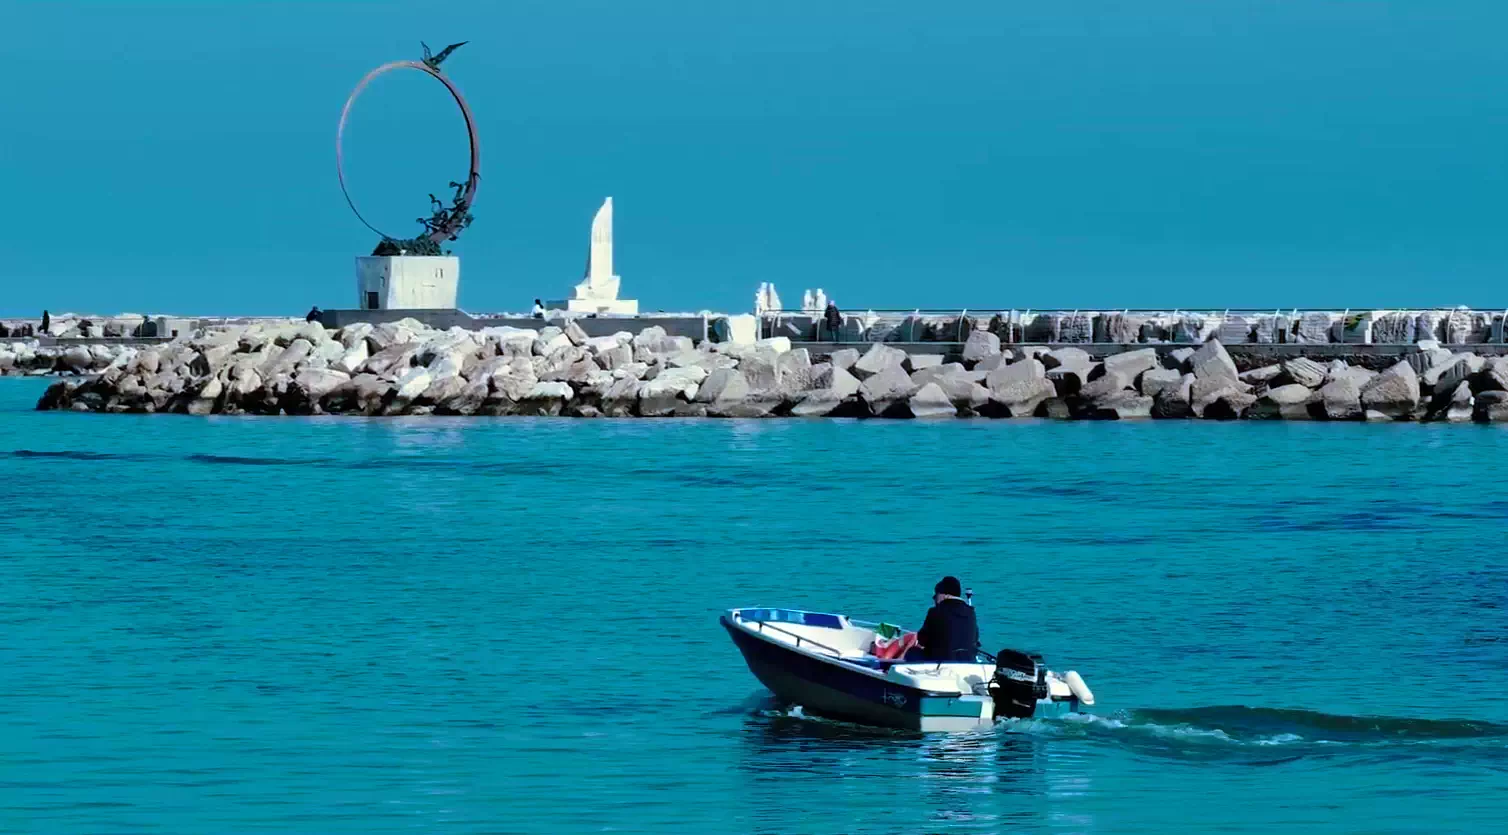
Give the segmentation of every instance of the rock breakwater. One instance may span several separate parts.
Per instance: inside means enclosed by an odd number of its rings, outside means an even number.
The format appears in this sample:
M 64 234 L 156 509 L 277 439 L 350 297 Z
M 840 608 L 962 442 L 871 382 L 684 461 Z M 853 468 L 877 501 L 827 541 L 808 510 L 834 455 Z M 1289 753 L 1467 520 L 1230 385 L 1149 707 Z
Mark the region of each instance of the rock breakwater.
M 93 374 L 103 372 L 126 350 L 126 346 L 117 344 L 67 345 L 44 345 L 34 339 L 8 341 L 0 338 L 0 376 L 39 376 L 57 374 Z
M 909 353 L 881 342 L 815 354 L 778 337 L 752 344 L 700 343 L 653 328 L 592 338 L 573 324 L 536 331 L 506 328 L 430 330 L 412 319 L 376 325 L 354 324 L 331 332 L 317 323 L 225 327 L 201 330 L 157 347 L 120 347 L 106 363 L 89 350 L 91 377 L 55 381 L 37 408 L 111 412 L 168 412 L 194 414 L 517 415 L 612 417 L 710 416 L 715 417 L 820 416 L 938 418 L 961 416 L 1097 419 L 1171 418 L 1492 422 L 1508 420 L 1508 358 L 1453 352 L 1427 340 L 1385 363 L 1320 362 L 1300 355 L 1260 365 L 1244 354 L 1239 364 L 1217 338 L 1196 346 L 1127 347 L 1098 359 L 1079 347 L 1002 346 L 996 334 L 976 330 L 954 355 Z

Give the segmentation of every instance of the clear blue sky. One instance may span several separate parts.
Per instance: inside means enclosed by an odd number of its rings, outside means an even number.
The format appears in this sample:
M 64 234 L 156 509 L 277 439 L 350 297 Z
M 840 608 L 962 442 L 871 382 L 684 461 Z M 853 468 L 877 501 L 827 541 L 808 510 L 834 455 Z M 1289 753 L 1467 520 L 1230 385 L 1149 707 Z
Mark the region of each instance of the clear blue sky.
M 956 305 L 1042 307 L 1508 304 L 1508 4 L 1500 0 L 955 0 L 943 3 L 818 0 L 516 0 L 512 2 L 91 2 L 0 0 L 8 81 L 0 87 L 0 313 L 61 309 L 284 313 L 353 304 L 352 258 L 376 242 L 348 212 L 334 179 L 333 136 L 342 101 L 367 68 L 455 40 L 471 40 L 445 64 L 479 116 L 484 175 L 474 225 L 455 247 L 463 259 L 462 306 L 472 310 L 524 309 L 534 296 L 562 295 L 581 272 L 590 215 L 604 195 L 616 198 L 619 273 L 646 309 L 749 309 L 757 282 L 773 279 L 789 304 L 807 287 L 823 286 L 844 308 Z M 359 104 L 351 138 L 358 197 L 384 223 L 410 233 L 429 192 L 464 174 L 464 141 L 439 84 L 415 74 L 378 83 Z

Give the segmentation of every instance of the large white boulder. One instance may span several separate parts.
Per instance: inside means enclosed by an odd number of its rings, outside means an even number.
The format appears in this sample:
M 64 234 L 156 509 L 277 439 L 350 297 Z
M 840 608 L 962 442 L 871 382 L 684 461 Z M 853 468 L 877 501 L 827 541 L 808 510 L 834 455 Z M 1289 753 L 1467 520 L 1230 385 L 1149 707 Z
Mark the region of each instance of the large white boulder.
M 908 354 L 904 367 L 911 375 L 927 369 L 940 368 L 943 364 L 944 357 L 938 354 Z
M 1108 355 L 1103 361 L 1104 370 L 1109 374 L 1117 374 L 1122 375 L 1129 385 L 1134 383 L 1137 376 L 1149 370 L 1156 368 L 1159 363 L 1154 349 L 1148 348 Z
M 647 347 L 658 344 L 663 340 L 667 338 L 667 333 L 662 326 L 648 326 L 643 329 L 636 335 L 632 338 L 632 344 L 636 347 Z
M 904 369 L 898 363 L 887 366 L 877 373 L 870 376 L 862 382 L 859 393 L 874 415 L 880 416 L 892 413 L 901 405 L 907 402 L 916 390 Z
M 976 363 L 990 356 L 1001 354 L 1000 340 L 997 334 L 983 330 L 975 330 L 970 333 L 963 350 L 962 357 L 965 363 Z
M 1364 408 L 1379 412 L 1391 418 L 1410 418 L 1419 405 L 1421 394 L 1419 379 L 1412 366 L 1406 361 L 1400 361 L 1367 382 L 1361 392 L 1361 402 Z M 1456 387 L 1463 383 L 1464 379 L 1456 382 Z
M 618 348 L 624 345 L 631 345 L 631 336 L 625 332 L 621 332 L 617 335 L 598 337 L 590 337 L 582 344 L 593 356 L 601 356 L 604 352 Z
M 779 399 L 766 393 L 756 393 L 751 390 L 747 381 L 737 369 L 723 368 L 713 371 L 698 388 L 694 401 L 707 404 L 708 414 L 721 417 L 762 417 L 770 414 L 779 403 Z
M 755 344 L 757 348 L 770 350 L 779 355 L 791 350 L 792 346 L 789 337 L 783 336 L 777 336 L 769 338 L 758 340 Z
M 416 331 L 408 327 L 405 323 L 412 320 L 402 320 L 398 322 L 381 323 L 375 326 L 364 336 L 369 345 L 369 353 L 376 354 L 390 346 L 409 343 L 415 340 Z
M 824 374 L 824 378 L 821 382 L 814 377 L 813 383 L 815 388 L 833 393 L 840 400 L 856 395 L 860 388 L 861 382 L 846 370 L 840 367 L 832 366 L 829 371 Z
M 600 410 L 606 417 L 626 417 L 635 414 L 639 396 L 640 380 L 629 376 L 614 379 L 602 394 Z
M 513 357 L 527 357 L 533 355 L 533 347 L 537 337 L 535 331 L 506 327 L 484 329 L 480 333 L 484 341 L 492 345 L 492 353 L 500 356 Z
M 1046 378 L 1043 364 L 1035 358 L 1025 358 L 1016 362 L 990 372 L 985 381 L 985 386 L 989 390 L 991 402 L 1014 417 L 1032 416 L 1043 401 L 1054 396 L 1056 392 L 1052 383 Z
M 307 340 L 313 345 L 317 346 L 330 339 L 330 334 L 319 321 L 308 321 L 296 327 L 296 336 Z
M 1127 390 L 1112 393 L 1094 400 L 1089 407 L 1091 416 L 1103 419 L 1139 419 L 1151 417 L 1155 401 L 1153 397 L 1141 395 L 1134 391 Z
M 899 349 L 876 342 L 852 365 L 851 372 L 862 381 L 892 368 L 902 370 L 907 354 Z
M 430 374 L 432 380 L 440 380 L 460 376 L 464 361 L 464 355 L 457 353 L 444 353 L 435 355 L 431 362 L 425 368 Z
M 553 399 L 570 400 L 573 396 L 573 390 L 569 384 L 557 381 L 540 381 L 535 384 L 525 396 L 529 399 Z
M 192 415 L 197 415 L 201 416 L 211 414 L 214 410 L 217 400 L 224 391 L 224 384 L 218 379 L 210 379 L 199 391 L 195 397 L 188 403 L 187 412 Z
M 1055 368 L 1076 369 L 1088 370 L 1094 363 L 1093 358 L 1083 349 L 1072 347 L 1064 347 L 1042 353 L 1039 358 L 1044 370 L 1051 370 Z
M 1363 409 L 1360 402 L 1360 390 L 1358 385 L 1351 377 L 1339 377 L 1326 383 L 1318 393 L 1318 399 L 1326 416 L 1333 420 L 1356 420 L 1363 418 Z
M 75 345 L 64 350 L 59 358 L 59 368 L 85 374 L 93 365 L 96 359 L 86 346 Z
M 856 349 L 850 348 L 835 350 L 829 356 L 829 361 L 834 367 L 852 371 L 851 370 L 860 357 L 859 353 Z
M 1317 388 L 1324 383 L 1327 373 L 1325 368 L 1312 360 L 1302 357 L 1297 357 L 1282 362 L 1282 375 L 1278 379 L 1305 386 L 1312 389 Z
M 559 328 L 551 326 L 542 329 L 533 344 L 533 353 L 538 356 L 548 357 L 557 351 L 569 347 L 573 344 L 570 338 Z
M 353 340 L 351 345 L 332 363 L 331 367 L 349 374 L 354 374 L 366 361 L 369 357 L 368 345 L 364 338 Z
M 1255 419 L 1273 419 L 1304 420 L 1310 418 L 1308 402 L 1316 398 L 1315 392 L 1306 386 L 1296 383 L 1290 383 L 1269 389 L 1260 396 L 1248 412 L 1248 416 Z
M 846 398 L 840 396 L 833 390 L 815 390 L 808 393 L 797 403 L 791 408 L 791 415 L 797 417 L 819 417 L 829 415 L 841 407 L 845 406 Z
M 699 381 L 684 373 L 694 370 L 703 370 L 696 367 L 679 369 L 670 369 L 659 374 L 653 379 L 643 383 L 639 388 L 639 414 L 646 417 L 672 415 L 680 404 L 693 401 L 699 389 Z
M 423 394 L 432 382 L 433 378 L 427 369 L 420 367 L 413 367 L 398 377 L 395 383 L 394 396 L 397 401 L 410 401 Z
M 366 337 L 373 331 L 373 325 L 364 322 L 347 325 L 339 330 L 337 336 L 343 347 L 348 349 L 354 347 L 357 343 L 366 343 Z
M 313 349 L 312 345 L 308 340 L 301 338 L 295 338 L 262 367 L 259 372 L 264 379 L 269 379 L 276 375 L 290 373 L 301 362 L 305 360 Z
M 1235 383 L 1238 379 L 1238 373 L 1235 364 L 1219 340 L 1210 340 L 1192 353 L 1188 360 L 1191 372 L 1198 378 L 1223 377 Z
M 910 397 L 908 403 L 911 414 L 916 418 L 932 418 L 955 417 L 957 410 L 948 394 L 934 381 L 923 386 Z

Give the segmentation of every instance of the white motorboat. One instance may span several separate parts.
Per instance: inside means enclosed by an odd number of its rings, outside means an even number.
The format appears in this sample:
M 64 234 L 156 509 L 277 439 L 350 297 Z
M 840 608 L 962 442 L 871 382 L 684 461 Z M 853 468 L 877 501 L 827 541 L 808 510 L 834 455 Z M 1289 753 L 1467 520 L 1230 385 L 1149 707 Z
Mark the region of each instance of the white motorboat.
M 874 654 L 877 637 L 896 628 L 883 624 L 853 620 L 844 615 L 775 608 L 743 608 L 727 610 L 720 619 L 756 677 L 781 700 L 801 707 L 806 713 L 859 723 L 924 731 L 955 731 L 990 725 L 997 719 L 1060 716 L 1094 704 L 1092 693 L 1077 672 L 1058 673 L 1048 669 L 1038 655 L 1006 649 L 992 656 L 981 651 L 973 662 L 910 661 L 883 659 Z

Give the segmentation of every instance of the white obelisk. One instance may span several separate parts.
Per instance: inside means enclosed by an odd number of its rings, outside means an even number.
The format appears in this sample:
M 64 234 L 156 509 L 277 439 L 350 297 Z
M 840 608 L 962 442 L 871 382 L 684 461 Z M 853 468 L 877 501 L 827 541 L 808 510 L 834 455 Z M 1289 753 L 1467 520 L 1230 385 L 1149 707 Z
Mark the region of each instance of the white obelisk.
M 573 312 L 602 313 L 629 315 L 636 315 L 638 311 L 637 301 L 617 299 L 621 279 L 613 271 L 613 210 L 612 197 L 607 197 L 597 212 L 592 222 L 586 269 L 582 282 L 574 286 L 572 298 L 559 302 L 551 301 L 546 306 Z

